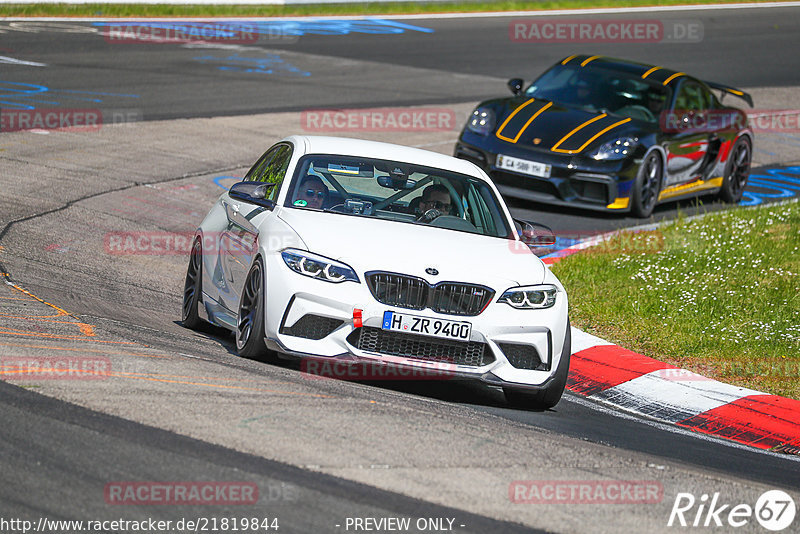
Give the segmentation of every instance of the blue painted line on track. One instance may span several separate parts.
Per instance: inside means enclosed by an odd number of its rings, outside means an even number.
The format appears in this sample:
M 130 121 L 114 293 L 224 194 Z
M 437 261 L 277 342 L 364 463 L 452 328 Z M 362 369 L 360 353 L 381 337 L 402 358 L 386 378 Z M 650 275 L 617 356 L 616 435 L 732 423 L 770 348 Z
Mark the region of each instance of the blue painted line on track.
M 219 183 L 223 180 L 230 180 L 241 181 L 242 177 L 224 175 L 220 176 L 214 178 L 213 181 L 217 186 L 227 191 L 231 188 L 226 186 Z
M 222 39 L 246 32 L 268 35 L 282 34 L 288 36 L 321 35 L 341 36 L 355 33 L 370 34 L 398 34 L 408 32 L 434 33 L 433 29 L 381 18 L 365 18 L 363 19 L 341 20 L 309 19 L 270 21 L 221 21 L 217 22 L 197 21 L 174 22 L 152 21 L 96 22 L 94 26 L 103 28 L 148 27 L 182 32 L 191 35 L 201 30 L 204 37 Z

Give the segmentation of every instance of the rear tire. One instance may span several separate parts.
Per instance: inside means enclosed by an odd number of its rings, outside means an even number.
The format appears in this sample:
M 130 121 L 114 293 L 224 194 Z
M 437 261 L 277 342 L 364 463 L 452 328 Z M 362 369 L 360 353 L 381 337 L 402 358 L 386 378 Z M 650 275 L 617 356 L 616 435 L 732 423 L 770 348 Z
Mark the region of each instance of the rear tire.
M 248 274 L 242 291 L 236 329 L 236 347 L 239 355 L 251 359 L 263 359 L 268 352 L 264 342 L 265 333 L 264 328 L 265 323 L 264 302 L 264 274 L 263 263 L 260 257 L 255 260 Z
M 726 170 L 721 189 L 719 193 L 719 198 L 725 202 L 730 203 L 738 203 L 741 199 L 749 177 L 751 159 L 752 155 L 751 143 L 747 137 L 740 137 L 735 143 L 732 149 L 726 166 Z
M 201 304 L 202 286 L 202 247 L 201 242 L 199 239 L 194 242 L 190 255 L 189 263 L 185 280 L 182 310 L 182 325 L 190 329 L 197 330 L 204 326 L 205 322 L 200 318 L 198 309 Z
M 642 162 L 633 185 L 633 189 L 631 195 L 631 211 L 634 216 L 641 218 L 645 218 L 650 217 L 657 202 L 660 191 L 663 175 L 663 168 L 661 157 L 657 151 L 651 151 Z
M 556 406 L 562 397 L 566 384 L 568 376 L 571 352 L 571 328 L 568 321 L 561 357 L 555 374 L 551 382 L 544 389 L 534 392 L 527 390 L 504 387 L 503 390 L 507 403 L 517 408 L 544 410 Z

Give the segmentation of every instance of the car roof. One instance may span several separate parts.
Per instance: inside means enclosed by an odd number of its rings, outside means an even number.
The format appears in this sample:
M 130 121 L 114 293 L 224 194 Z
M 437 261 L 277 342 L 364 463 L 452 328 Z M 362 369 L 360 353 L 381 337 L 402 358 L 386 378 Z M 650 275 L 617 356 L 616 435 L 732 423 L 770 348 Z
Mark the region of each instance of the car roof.
M 322 136 L 293 135 L 283 140 L 292 142 L 298 147 L 302 146 L 304 154 L 326 154 L 347 155 L 397 161 L 439 168 L 480 178 L 486 180 L 481 170 L 471 162 L 436 152 L 389 143 L 342 137 Z
M 680 78 L 685 77 L 696 79 L 683 72 L 677 71 L 663 67 L 621 59 L 595 55 L 583 54 L 585 55 L 573 55 L 565 58 L 559 63 L 562 65 L 579 65 L 583 68 L 590 69 L 599 67 L 605 69 L 638 76 L 642 78 L 662 83 L 662 85 L 669 86 L 677 82 Z

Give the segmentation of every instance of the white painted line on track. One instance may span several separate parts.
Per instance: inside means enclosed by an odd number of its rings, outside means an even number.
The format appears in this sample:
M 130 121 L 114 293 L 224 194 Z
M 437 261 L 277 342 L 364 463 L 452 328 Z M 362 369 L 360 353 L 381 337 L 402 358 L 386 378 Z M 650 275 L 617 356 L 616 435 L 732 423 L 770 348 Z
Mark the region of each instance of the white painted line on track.
M 27 66 L 46 67 L 48 64 L 38 62 L 22 60 L 6 56 L 0 56 L 0 64 L 22 65 Z

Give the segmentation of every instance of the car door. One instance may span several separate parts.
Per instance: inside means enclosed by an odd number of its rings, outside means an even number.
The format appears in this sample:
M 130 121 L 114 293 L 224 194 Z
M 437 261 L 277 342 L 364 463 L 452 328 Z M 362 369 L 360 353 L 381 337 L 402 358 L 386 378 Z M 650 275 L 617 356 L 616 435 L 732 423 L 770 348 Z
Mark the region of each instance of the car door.
M 708 112 L 713 96 L 699 83 L 688 78 L 682 82 L 677 91 L 665 130 L 668 136 L 665 148 L 667 155 L 665 186 L 675 185 L 692 181 L 702 176 L 711 146 L 712 134 L 708 127 Z
M 259 229 L 254 221 L 257 216 L 264 214 L 258 221 L 258 227 L 269 223 L 262 217 L 273 217 L 273 212 L 267 208 L 232 198 L 226 194 L 222 201 L 227 220 L 227 225 L 221 237 L 221 263 L 227 283 L 233 292 L 229 297 L 229 306 L 232 311 L 238 311 L 238 298 L 241 293 L 245 279 L 254 256 L 257 252 Z M 288 168 L 292 153 L 292 146 L 287 143 L 281 143 L 271 148 L 247 174 L 243 180 L 276 184 L 270 190 L 266 199 L 275 201 Z

